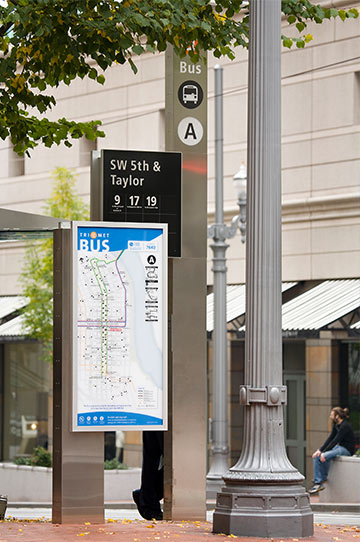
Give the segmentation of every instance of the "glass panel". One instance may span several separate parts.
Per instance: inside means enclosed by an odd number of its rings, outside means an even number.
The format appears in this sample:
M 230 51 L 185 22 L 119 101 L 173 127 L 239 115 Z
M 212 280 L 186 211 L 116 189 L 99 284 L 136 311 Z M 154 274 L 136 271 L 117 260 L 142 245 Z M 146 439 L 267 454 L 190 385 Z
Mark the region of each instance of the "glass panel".
M 284 341 L 283 344 L 283 362 L 284 372 L 289 373 L 296 372 L 305 373 L 305 341 Z
M 41 359 L 41 349 L 39 343 L 16 343 L 5 345 L 4 354 L 5 367 L 4 382 L 4 428 L 4 460 L 10 460 L 19 455 L 30 455 L 36 446 L 48 447 L 48 401 L 50 366 Z
M 286 439 L 298 439 L 297 414 L 297 400 L 298 402 L 297 393 L 297 384 L 296 380 L 287 380 L 286 383 L 288 390 L 287 417 L 286 415 Z
M 350 417 L 350 422 L 354 430 L 356 438 L 356 447 L 360 449 L 360 342 L 356 343 L 349 343 L 348 348 L 348 390 Z M 341 406 L 347 406 L 346 404 Z

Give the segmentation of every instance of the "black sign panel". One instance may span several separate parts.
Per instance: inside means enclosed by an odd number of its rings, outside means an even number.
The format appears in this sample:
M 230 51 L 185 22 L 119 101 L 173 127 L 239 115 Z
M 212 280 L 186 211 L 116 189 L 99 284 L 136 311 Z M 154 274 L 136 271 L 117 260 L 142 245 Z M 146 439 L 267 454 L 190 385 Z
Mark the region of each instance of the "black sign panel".
M 181 153 L 173 152 L 124 151 L 114 150 L 102 150 L 103 196 L 103 221 L 164 223 L 168 223 L 168 257 L 181 257 Z

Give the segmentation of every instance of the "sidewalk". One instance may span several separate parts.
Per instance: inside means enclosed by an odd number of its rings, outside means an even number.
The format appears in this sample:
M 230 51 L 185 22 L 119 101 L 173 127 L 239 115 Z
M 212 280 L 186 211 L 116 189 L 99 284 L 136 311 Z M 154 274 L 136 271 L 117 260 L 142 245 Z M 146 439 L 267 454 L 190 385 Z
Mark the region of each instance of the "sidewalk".
M 150 522 L 141 519 L 133 503 L 115 503 L 105 508 L 105 523 L 101 525 L 86 523 L 71 525 L 56 525 L 51 523 L 51 507 L 29 507 L 8 505 L 5 521 L 0 521 L 0 542 L 10 542 L 17 539 L 27 542 L 74 542 L 83 539 L 90 542 L 104 542 L 113 539 L 117 542 L 150 542 L 154 541 L 185 542 L 220 541 L 226 539 L 237 539 L 241 542 L 263 542 L 267 541 L 278 542 L 284 539 L 278 538 L 274 539 L 253 537 L 242 537 L 238 536 L 212 533 L 212 518 L 213 510 L 208 509 L 207 516 L 207 521 L 172 521 Z M 318 496 L 313 496 L 311 500 L 314 513 L 314 536 L 302 540 L 309 542 L 356 542 L 360 537 L 360 515 L 357 509 L 350 508 L 342 510 L 334 504 L 324 510 L 319 509 Z M 289 538 L 290 542 L 303 539 Z
M 7 520 L 0 522 L 0 542 L 6 542 L 18 539 L 27 542 L 72 542 L 84 539 L 88 542 L 99 542 L 115 540 L 119 542 L 146 542 L 150 541 L 191 542 L 209 542 L 209 540 L 220 541 L 226 538 L 237 539 L 244 542 L 254 542 L 269 541 L 269 539 L 228 536 L 221 534 L 212 534 L 212 525 L 208 522 L 187 521 L 177 522 L 150 522 L 142 520 L 133 520 L 126 519 L 117 521 L 112 520 L 102 525 L 92 525 L 87 523 L 79 525 L 56 525 L 48 522 L 32 521 L 11 521 Z M 353 542 L 360 537 L 360 527 L 315 524 L 315 535 L 305 540 L 309 542 L 329 542 L 333 540 L 340 542 Z M 270 539 L 274 542 L 279 542 L 283 539 Z M 287 540 L 297 541 L 301 539 L 291 538 Z
M 17 508 L 9 506 L 6 515 L 6 521 L 0 521 L 0 542 L 10 542 L 17 539 L 27 542 L 73 542 L 84 539 L 90 542 L 104 542 L 113 539 L 117 542 L 150 542 L 154 541 L 185 542 L 220 541 L 226 539 L 239 539 L 239 542 L 263 542 L 267 541 L 280 542 L 280 538 L 273 539 L 253 537 L 242 537 L 230 535 L 212 533 L 212 516 L 213 510 L 207 510 L 207 521 L 173 521 L 150 522 L 141 519 L 137 510 L 133 509 L 128 502 L 129 508 L 105 508 L 105 523 L 101 525 L 86 523 L 71 525 L 56 525 L 51 523 L 51 508 Z M 304 539 L 308 542 L 354 542 L 360 538 L 360 514 L 348 514 L 329 510 L 325 513 L 317 513 L 314 509 L 314 536 Z M 286 540 L 295 541 L 302 539 L 291 538 Z

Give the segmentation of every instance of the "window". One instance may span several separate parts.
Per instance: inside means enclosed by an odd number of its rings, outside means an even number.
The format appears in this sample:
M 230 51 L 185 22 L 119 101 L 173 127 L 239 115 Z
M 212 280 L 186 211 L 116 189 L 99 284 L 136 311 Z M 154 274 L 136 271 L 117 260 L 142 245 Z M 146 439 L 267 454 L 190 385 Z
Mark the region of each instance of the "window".
M 34 342 L 4 343 L 3 354 L 3 424 L 2 455 L 4 460 L 11 460 L 20 455 L 30 455 L 36 446 L 48 447 L 49 437 L 48 425 L 49 411 L 49 388 L 50 366 L 41 359 L 41 348 L 39 344 Z

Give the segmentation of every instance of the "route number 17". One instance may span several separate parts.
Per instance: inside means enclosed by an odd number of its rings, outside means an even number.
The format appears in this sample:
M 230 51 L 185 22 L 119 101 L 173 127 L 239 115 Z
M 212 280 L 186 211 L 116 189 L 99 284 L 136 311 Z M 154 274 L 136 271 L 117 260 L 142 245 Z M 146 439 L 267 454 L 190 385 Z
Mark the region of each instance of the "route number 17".
M 129 198 L 130 206 L 137 206 L 139 202 L 140 198 L 140 196 L 134 195 L 130 195 Z

